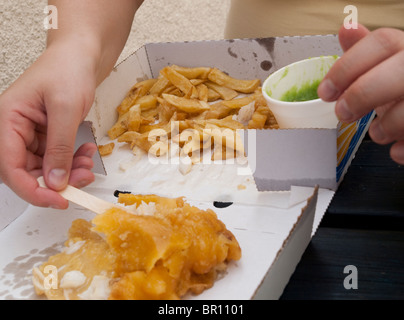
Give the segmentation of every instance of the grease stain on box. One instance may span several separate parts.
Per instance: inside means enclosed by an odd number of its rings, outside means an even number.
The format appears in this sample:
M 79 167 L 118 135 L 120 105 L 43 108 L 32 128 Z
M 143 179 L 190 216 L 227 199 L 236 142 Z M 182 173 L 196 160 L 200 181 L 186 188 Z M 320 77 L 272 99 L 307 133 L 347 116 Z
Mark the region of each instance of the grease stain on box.
M 21 255 L 16 257 L 2 269 L 0 280 L 1 284 L 8 287 L 13 290 L 18 291 L 20 296 L 29 299 L 38 299 L 38 296 L 35 294 L 32 283 L 32 270 L 35 265 L 41 264 L 48 259 L 48 257 L 59 253 L 63 247 L 63 243 L 56 243 L 42 250 L 34 249 L 25 255 Z M 0 299 L 14 299 L 14 295 L 10 294 L 9 290 L 0 291 Z

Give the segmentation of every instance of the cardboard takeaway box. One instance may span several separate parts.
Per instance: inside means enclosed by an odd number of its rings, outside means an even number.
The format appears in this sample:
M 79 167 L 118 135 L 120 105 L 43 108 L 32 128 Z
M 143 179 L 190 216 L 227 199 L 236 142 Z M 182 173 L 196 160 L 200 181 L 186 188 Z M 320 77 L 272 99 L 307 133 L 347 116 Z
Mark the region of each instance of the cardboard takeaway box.
M 109 201 L 116 201 L 114 190 L 123 190 L 141 194 L 151 193 L 171 197 L 185 196 L 187 201 L 203 209 L 212 208 L 237 238 L 243 251 L 241 260 L 230 264 L 227 274 L 199 296 L 188 296 L 184 299 L 275 299 L 279 298 L 323 216 L 358 147 L 371 119 L 371 114 L 356 123 L 334 129 L 250 130 L 242 133 L 248 156 L 248 163 L 194 165 L 189 173 L 183 175 L 178 168 L 178 163 L 161 163 L 153 161 L 146 156 L 134 156 L 126 145 L 118 144 L 112 155 L 103 158 L 96 168 L 96 181 L 85 190 Z M 97 144 L 110 142 L 105 134 L 117 119 L 116 108 L 132 85 L 141 80 L 156 77 L 164 66 L 172 64 L 188 67 L 206 66 L 215 67 L 234 77 L 244 79 L 258 78 L 263 81 L 270 73 L 292 62 L 313 56 L 342 54 L 336 35 L 323 36 L 291 37 L 278 38 L 146 44 L 117 66 L 97 90 L 95 102 L 91 111 L 78 136 L 78 143 L 94 138 L 88 129 L 92 127 Z M 31 271 L 34 266 L 47 260 L 48 256 L 61 251 L 72 221 L 78 218 L 92 219 L 93 214 L 73 204 L 66 211 L 38 208 L 28 205 L 15 196 L 4 184 L 0 184 L 0 248 L 0 299 L 36 299 L 31 282 Z M 232 202 L 227 208 L 216 208 L 213 201 Z

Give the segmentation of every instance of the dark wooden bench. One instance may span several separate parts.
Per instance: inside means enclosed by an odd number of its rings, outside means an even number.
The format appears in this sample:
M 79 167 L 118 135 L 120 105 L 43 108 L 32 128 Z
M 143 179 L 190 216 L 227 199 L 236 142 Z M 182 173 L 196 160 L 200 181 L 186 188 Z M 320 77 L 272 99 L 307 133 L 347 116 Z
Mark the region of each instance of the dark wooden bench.
M 368 299 L 404 299 L 404 167 L 397 164 L 390 159 L 389 152 L 390 146 L 381 146 L 373 143 L 367 135 L 358 150 L 355 158 L 334 197 L 316 233 L 304 254 L 282 295 L 281 300 L 314 299 Z M 344 280 L 356 281 L 357 289 L 344 287 Z M 351 278 L 355 274 L 348 270 L 344 271 L 345 266 L 355 266 L 358 278 Z

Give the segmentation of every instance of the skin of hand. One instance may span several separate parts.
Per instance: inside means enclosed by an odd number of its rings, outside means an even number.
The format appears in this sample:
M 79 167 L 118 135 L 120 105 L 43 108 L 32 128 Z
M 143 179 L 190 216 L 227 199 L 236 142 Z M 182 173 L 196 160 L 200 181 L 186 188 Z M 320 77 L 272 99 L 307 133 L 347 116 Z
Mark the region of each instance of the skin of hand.
M 336 101 L 336 114 L 342 122 L 351 122 L 357 120 L 374 109 L 377 115 L 369 129 L 369 134 L 373 141 L 379 144 L 392 144 L 390 151 L 391 159 L 400 164 L 404 164 L 404 36 L 404 32 L 398 29 L 384 28 L 378 29 L 371 32 L 363 26 L 359 25 L 357 29 L 346 29 L 342 27 L 339 32 L 339 40 L 344 53 L 335 63 L 321 83 L 318 89 L 319 96 L 326 101 Z
M 78 0 L 60 1 L 48 1 L 59 9 L 59 30 L 49 31 L 47 48 L 34 64 L 23 73 L 0 97 L 0 144 L 2 148 L 0 155 L 0 179 L 24 200 L 36 206 L 64 209 L 68 208 L 68 201 L 55 192 L 64 189 L 68 183 L 80 189 L 94 181 L 94 175 L 91 171 L 93 164 L 92 158 L 98 148 L 92 143 L 84 144 L 74 153 L 75 140 L 78 127 L 85 118 L 93 103 L 96 88 L 111 71 L 127 39 L 133 19 L 134 13 L 143 1 L 120 0 L 119 5 L 109 0 L 86 1 Z M 36 179 L 42 174 L 49 189 L 40 187 Z
M 0 97 L 0 144 L 3 150 L 0 156 L 0 171 L 3 181 L 22 198 L 35 205 L 42 206 L 52 206 L 58 208 L 66 208 L 67 202 L 54 191 L 42 188 L 38 188 L 36 178 L 42 175 L 48 174 L 48 185 L 56 190 L 68 182 L 78 187 L 83 187 L 94 180 L 94 176 L 90 171 L 93 165 L 92 158 L 97 148 L 92 144 L 82 145 L 73 158 L 75 136 L 75 132 L 91 106 L 95 89 L 95 71 L 88 62 L 79 57 L 83 52 L 65 42 L 48 48 L 44 54 Z M 71 170 L 70 177 L 67 173 Z

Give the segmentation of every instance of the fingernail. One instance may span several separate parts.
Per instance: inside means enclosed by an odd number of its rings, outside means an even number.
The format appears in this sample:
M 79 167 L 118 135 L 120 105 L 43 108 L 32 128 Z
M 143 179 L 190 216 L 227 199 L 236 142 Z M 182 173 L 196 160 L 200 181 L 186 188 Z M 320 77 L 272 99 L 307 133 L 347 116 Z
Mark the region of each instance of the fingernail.
M 52 205 L 48 207 L 51 209 L 58 209 L 56 210 L 62 209 L 60 206 L 56 205 Z
M 92 158 L 95 154 L 97 150 L 96 149 L 92 149 L 88 151 L 87 151 L 85 155 L 86 156 L 90 158 Z
M 348 106 L 345 99 L 340 99 L 342 100 L 338 101 L 335 108 L 337 116 L 340 121 L 347 122 L 354 120 L 353 117 L 353 115 Z
M 382 142 L 386 139 L 386 135 L 381 125 L 377 122 L 371 127 L 371 135 L 373 140 L 375 140 L 375 142 Z
M 324 100 L 329 101 L 331 101 L 337 98 L 339 92 L 337 88 L 334 84 L 330 79 L 324 79 L 320 84 L 318 88 L 318 92 L 320 97 Z
M 52 169 L 49 174 L 48 177 L 48 181 L 52 188 L 59 189 L 63 188 L 67 183 L 67 174 L 66 170 L 62 169 Z
M 85 187 L 91 183 L 92 182 L 86 179 L 82 180 L 81 180 L 75 184 L 75 187 L 80 189 Z

